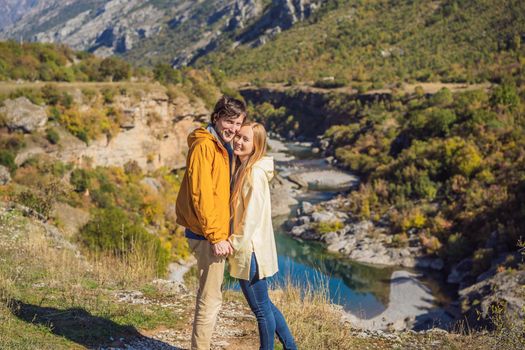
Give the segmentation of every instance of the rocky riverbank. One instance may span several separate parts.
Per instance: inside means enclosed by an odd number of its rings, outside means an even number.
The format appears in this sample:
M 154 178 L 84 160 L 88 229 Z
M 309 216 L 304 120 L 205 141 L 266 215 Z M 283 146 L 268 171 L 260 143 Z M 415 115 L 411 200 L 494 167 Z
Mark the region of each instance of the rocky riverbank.
M 380 226 L 369 220 L 360 220 L 350 215 L 343 209 L 350 205 L 349 200 L 343 196 L 338 196 L 331 200 L 314 205 L 306 201 L 302 202 L 300 207 L 297 211 L 297 216 L 293 217 L 286 222 L 287 231 L 294 237 L 305 240 L 315 240 L 325 243 L 328 251 L 341 254 L 346 257 L 361 263 L 365 263 L 413 268 L 429 268 L 435 270 L 442 270 L 445 264 L 441 258 L 427 255 L 415 234 L 409 236 L 406 246 L 397 246 L 393 240 L 392 235 L 387 234 L 387 228 L 386 224 Z

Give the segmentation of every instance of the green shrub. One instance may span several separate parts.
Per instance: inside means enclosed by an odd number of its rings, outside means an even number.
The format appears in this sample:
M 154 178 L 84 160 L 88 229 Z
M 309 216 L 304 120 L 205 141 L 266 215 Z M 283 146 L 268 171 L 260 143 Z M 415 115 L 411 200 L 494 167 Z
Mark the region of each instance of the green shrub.
M 48 198 L 41 193 L 33 190 L 27 190 L 19 193 L 16 198 L 15 201 L 25 206 L 34 210 L 41 215 L 46 218 L 48 218 L 53 205 L 53 201 Z
M 131 66 L 126 62 L 121 59 L 114 57 L 107 57 L 100 62 L 99 70 L 100 74 L 103 78 L 108 78 L 114 81 L 120 81 L 129 79 L 131 75 Z
M 14 133 L 7 136 L 2 135 L 2 137 L 0 140 L 0 149 L 10 151 L 14 154 L 15 154 L 20 150 L 26 146 L 26 143 L 25 143 L 23 134 L 19 133 Z
M 69 94 L 66 92 L 65 92 L 61 95 L 60 100 L 60 104 L 66 108 L 70 108 L 73 104 L 73 97 Z
M 431 97 L 429 103 L 434 106 L 444 107 L 448 106 L 453 103 L 454 99 L 453 98 L 452 93 L 449 89 L 445 88 L 443 88 L 440 90 Z
M 391 243 L 393 247 L 399 247 L 397 248 L 403 247 L 407 247 L 409 242 L 408 235 L 404 232 L 396 234 L 392 237 L 392 241 Z
M 162 245 L 159 239 L 145 230 L 139 223 L 132 221 L 122 209 L 113 207 L 105 209 L 98 209 L 94 211 L 92 220 L 85 225 L 80 231 L 80 240 L 84 245 L 92 250 L 110 252 L 125 258 L 129 254 L 139 254 L 147 257 L 152 251 L 154 253 L 156 268 L 158 273 L 164 273 L 167 267 L 169 260 L 169 252 Z
M 51 105 L 56 105 L 59 103 L 60 99 L 60 92 L 56 86 L 52 84 L 47 84 L 43 86 L 41 90 L 42 96 L 46 104 Z
M 315 81 L 314 86 L 315 87 L 327 89 L 339 88 L 348 85 L 348 80 L 347 80 L 343 78 L 338 78 L 336 79 L 322 79 Z
M 12 172 L 14 172 L 17 168 L 17 166 L 15 162 L 15 155 L 13 152 L 6 150 L 2 149 L 1 151 L 0 149 L 0 165 L 2 165 L 6 167 Z
M 93 100 L 97 95 L 97 91 L 93 89 L 86 88 L 81 90 L 82 94 L 87 100 L 87 102 L 89 102 Z
M 182 82 L 182 75 L 180 70 L 174 69 L 171 65 L 163 63 L 159 63 L 154 67 L 153 71 L 155 79 L 162 83 L 167 84 L 178 84 Z
M 90 175 L 86 170 L 82 169 L 76 169 L 72 171 L 70 178 L 70 183 L 73 187 L 76 192 L 84 192 L 88 189 L 90 188 Z
M 60 137 L 57 131 L 53 128 L 48 128 L 46 131 L 46 137 L 50 143 L 55 144 L 56 144 L 60 141 Z
M 20 203 L 34 210 L 46 218 L 49 218 L 52 209 L 56 201 L 64 195 L 65 191 L 62 184 L 57 180 L 51 180 L 49 181 L 45 181 L 39 185 L 42 186 L 37 189 L 35 188 L 24 190 L 17 195 L 15 200 Z
M 492 104 L 506 110 L 514 110 L 520 103 L 520 98 L 516 86 L 513 84 L 508 83 L 504 83 L 504 84 L 496 86 L 493 90 L 492 94 L 491 99 Z
M 102 93 L 104 100 L 105 104 L 109 104 L 113 103 L 116 95 L 116 90 L 111 88 L 104 88 L 103 90 L 102 88 Z
M 332 221 L 326 222 L 320 222 L 315 225 L 314 224 L 314 229 L 320 234 L 325 234 L 331 232 L 335 232 L 343 228 L 344 224 L 340 221 L 336 220 Z
M 20 88 L 11 93 L 10 92 L 9 98 L 11 99 L 15 99 L 19 97 L 25 97 L 29 99 L 32 103 L 39 105 L 43 104 L 44 102 L 42 95 L 40 90 L 28 88 Z

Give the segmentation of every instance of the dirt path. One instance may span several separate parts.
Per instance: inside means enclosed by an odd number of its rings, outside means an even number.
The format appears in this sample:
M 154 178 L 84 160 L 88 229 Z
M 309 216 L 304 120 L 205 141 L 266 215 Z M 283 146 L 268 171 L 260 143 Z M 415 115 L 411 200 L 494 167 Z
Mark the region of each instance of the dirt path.
M 195 293 L 182 293 L 168 306 L 175 312 L 179 313 L 185 319 L 183 327 L 176 328 L 162 327 L 151 330 L 139 330 L 143 337 L 131 339 L 119 339 L 108 347 L 102 348 L 102 350 L 183 350 L 190 349 L 195 297 Z M 211 350 L 253 350 L 258 349 L 258 338 L 255 318 L 246 304 L 238 300 L 238 296 L 229 295 L 226 291 L 224 301 L 220 312 L 212 341 Z M 157 301 L 143 299 L 139 302 L 157 303 Z M 129 298 L 126 302 L 134 302 Z
M 477 84 L 453 83 L 429 82 L 423 82 L 411 84 L 404 83 L 398 88 L 391 88 L 375 89 L 366 91 L 361 95 L 387 94 L 391 94 L 395 90 L 399 91 L 400 90 L 406 93 L 414 93 L 415 87 L 421 87 L 424 93 L 433 94 L 444 88 L 446 88 L 454 92 L 474 90 L 484 89 L 485 90 L 490 88 L 491 84 L 487 83 Z M 338 88 L 325 89 L 323 88 L 314 87 L 312 82 L 302 82 L 292 86 L 281 83 L 266 83 L 262 86 L 271 90 L 282 91 L 297 89 L 304 91 L 311 92 L 325 93 L 330 92 L 346 93 L 351 95 L 358 94 L 358 90 L 353 88 L 352 87 L 352 81 L 346 86 Z M 245 89 L 254 88 L 254 86 L 246 82 L 232 82 L 230 84 L 233 89 Z

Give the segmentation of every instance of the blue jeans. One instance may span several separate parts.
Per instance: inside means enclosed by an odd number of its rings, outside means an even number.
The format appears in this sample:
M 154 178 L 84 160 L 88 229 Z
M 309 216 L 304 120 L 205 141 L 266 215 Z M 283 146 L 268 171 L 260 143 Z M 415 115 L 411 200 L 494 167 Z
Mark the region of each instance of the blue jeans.
M 255 315 L 257 320 L 260 340 L 260 350 L 274 350 L 274 335 L 276 333 L 285 350 L 298 350 L 294 339 L 282 314 L 271 301 L 268 294 L 268 284 L 266 278 L 258 279 L 258 270 L 255 255 L 256 254 L 252 253 L 250 272 L 250 280 L 239 280 L 240 286 L 245 297 L 252 311 Z

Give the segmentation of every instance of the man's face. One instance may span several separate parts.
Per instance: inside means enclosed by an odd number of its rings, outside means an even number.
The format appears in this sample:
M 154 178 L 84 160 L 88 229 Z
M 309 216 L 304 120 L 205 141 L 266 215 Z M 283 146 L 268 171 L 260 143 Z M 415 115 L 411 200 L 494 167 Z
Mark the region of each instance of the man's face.
M 232 141 L 237 132 L 239 131 L 244 120 L 244 115 L 239 115 L 237 118 L 233 119 L 219 118 L 215 123 L 215 129 L 218 134 L 223 140 L 223 141 L 228 143 Z

